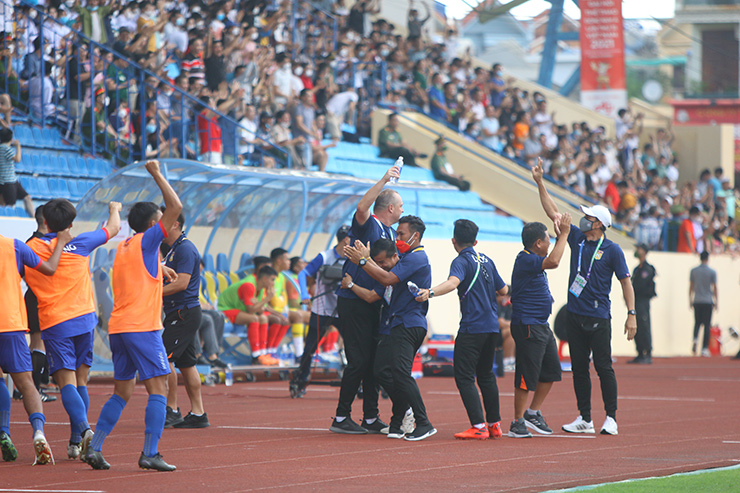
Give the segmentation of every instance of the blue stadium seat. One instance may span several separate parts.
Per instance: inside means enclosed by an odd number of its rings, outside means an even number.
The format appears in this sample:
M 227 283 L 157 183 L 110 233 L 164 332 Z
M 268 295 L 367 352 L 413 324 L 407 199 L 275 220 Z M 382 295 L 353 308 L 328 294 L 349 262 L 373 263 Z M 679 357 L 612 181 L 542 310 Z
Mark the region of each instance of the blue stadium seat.
M 205 266 L 205 270 L 209 271 L 210 272 L 215 272 L 215 267 L 212 255 L 210 254 L 205 254 L 203 257 L 204 262 Z
M 20 163 L 16 163 L 16 172 L 23 173 L 32 173 L 32 162 L 31 155 L 25 152 L 22 153 L 22 158 Z
M 36 180 L 30 177 L 26 176 L 19 176 L 19 180 L 21 184 L 28 194 L 29 194 L 33 197 L 38 196 L 38 189 Z
M 13 210 L 15 216 L 18 217 L 26 218 L 30 217 L 24 207 L 20 205 L 16 205 Z
M 66 176 L 75 176 L 71 172 L 68 162 L 67 158 L 64 156 L 58 156 L 58 160 L 57 169 L 59 175 Z
M 68 187 L 70 192 L 71 200 L 77 200 L 81 199 L 84 194 L 80 192 L 78 185 L 78 181 L 74 179 L 67 180 Z
M 4 217 L 9 215 L 7 214 L 9 213 L 11 208 L 6 206 L 2 206 L 1 208 L 0 206 L 0 217 Z
M 95 250 L 94 261 L 94 268 L 99 268 L 104 266 L 107 262 L 108 256 L 107 251 L 103 248 L 99 248 Z
M 42 133 L 41 128 L 35 127 L 31 127 L 32 142 L 29 144 L 35 147 L 43 147 L 44 145 L 43 137 Z
M 224 253 L 218 253 L 216 260 L 216 268 L 218 272 L 225 272 L 225 273 L 230 271 L 230 267 L 229 263 L 228 258 Z
M 13 129 L 14 137 L 20 142 L 22 146 L 28 146 L 33 145 L 33 137 L 32 132 L 30 127 L 26 125 L 15 125 Z
M 244 252 L 240 257 L 239 265 L 239 269 L 237 270 L 241 270 L 243 269 L 251 264 L 251 260 L 252 258 L 250 254 L 246 252 Z
M 30 172 L 33 173 L 43 173 L 44 165 L 43 167 L 41 156 L 38 154 L 35 154 L 31 155 L 31 168 Z
M 70 199 L 70 193 L 65 180 L 61 178 L 49 178 L 48 181 L 49 185 L 49 189 L 53 198 L 63 198 Z
M 117 248 L 111 248 L 108 253 L 108 262 L 110 266 L 112 266 L 114 262 L 116 256 Z
M 45 198 L 49 199 L 53 198 L 53 194 L 51 191 L 49 183 L 46 177 L 39 176 L 33 179 L 36 183 L 37 187 L 37 193 L 39 198 Z
M 74 156 L 70 155 L 68 161 L 70 170 L 73 175 L 79 178 L 87 177 L 87 169 L 85 165 L 84 158 L 80 156 Z

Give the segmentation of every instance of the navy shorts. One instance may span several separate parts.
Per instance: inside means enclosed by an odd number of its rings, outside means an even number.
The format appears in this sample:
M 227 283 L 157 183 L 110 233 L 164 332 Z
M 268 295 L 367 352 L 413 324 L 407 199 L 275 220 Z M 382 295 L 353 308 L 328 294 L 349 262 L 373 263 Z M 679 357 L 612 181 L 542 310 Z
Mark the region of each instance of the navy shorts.
M 33 368 L 25 330 L 20 331 L 6 332 L 0 333 L 0 369 L 6 373 L 12 373 L 31 372 Z
M 94 330 L 90 332 L 71 337 L 59 339 L 45 339 L 44 341 L 49 367 L 49 374 L 53 375 L 57 371 L 61 369 L 76 371 L 81 365 L 92 366 L 93 354 Z
M 152 378 L 169 374 L 170 370 L 160 331 L 113 334 L 109 335 L 114 367 L 114 380 L 132 380 L 139 372 L 139 379 L 143 381 Z

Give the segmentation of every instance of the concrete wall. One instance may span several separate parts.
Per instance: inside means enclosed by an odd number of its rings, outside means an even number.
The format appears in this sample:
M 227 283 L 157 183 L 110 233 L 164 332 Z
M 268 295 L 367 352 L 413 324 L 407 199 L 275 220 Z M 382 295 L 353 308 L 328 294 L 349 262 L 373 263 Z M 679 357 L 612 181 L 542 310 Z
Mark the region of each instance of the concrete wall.
M 734 182 L 734 129 L 732 124 L 721 124 L 719 125 L 684 126 L 674 126 L 673 130 L 675 137 L 673 148 L 679 158 L 679 186 L 689 180 L 696 181 L 702 169 L 708 168 L 712 170 L 719 165 L 724 169 L 724 175 Z
M 689 271 L 699 263 L 698 258 L 688 254 L 654 252 L 649 254 L 648 261 L 655 266 L 657 272 L 656 283 L 658 296 L 652 300 L 651 312 L 654 356 L 686 356 L 690 354 L 693 333 L 693 310 L 688 306 Z M 740 304 L 736 303 L 740 278 L 740 259 L 714 255 L 708 264 L 718 272 L 719 310 L 713 315 L 713 323 L 721 326 L 724 341 L 723 354 L 736 354 L 739 342 L 730 338 L 727 329 L 732 326 L 736 328 L 740 327 Z M 428 317 L 430 329 L 434 332 L 454 334 L 457 330 L 459 321 L 459 303 L 456 295 L 452 293 L 432 300 Z M 636 354 L 634 342 L 628 342 L 623 332 L 626 318 L 626 307 L 623 300 L 620 283 L 614 278 L 612 284 L 612 344 L 614 356 L 627 356 Z M 448 278 L 450 264 L 457 254 L 448 240 L 430 240 L 423 242 L 432 264 L 433 286 Z M 503 280 L 510 282 L 514 259 L 521 249 L 521 244 L 480 242 L 476 248 L 492 257 Z M 555 301 L 553 307 L 554 314 L 567 302 L 568 272 L 567 256 L 571 253 L 567 247 L 564 259 L 559 269 L 548 271 L 549 285 Z M 624 251 L 628 266 L 631 270 L 638 264 L 633 251 Z M 554 315 L 550 321 L 552 327 Z

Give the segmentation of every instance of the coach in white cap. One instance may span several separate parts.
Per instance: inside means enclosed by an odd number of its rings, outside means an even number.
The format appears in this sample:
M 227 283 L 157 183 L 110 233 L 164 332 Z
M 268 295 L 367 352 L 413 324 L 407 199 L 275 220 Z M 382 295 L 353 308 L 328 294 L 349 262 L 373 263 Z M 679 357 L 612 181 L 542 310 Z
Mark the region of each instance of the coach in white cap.
M 590 207 L 580 206 L 584 216 L 580 220 L 578 227 L 572 225 L 568 238 L 571 254 L 567 311 L 567 334 L 572 365 L 573 381 L 580 416 L 574 421 L 561 427 L 564 431 L 574 433 L 595 433 L 591 413 L 591 387 L 589 357 L 592 352 L 595 369 L 599 377 L 606 414 L 606 418 L 601 429 L 601 434 L 616 435 L 618 431 L 616 419 L 617 401 L 617 383 L 611 360 L 611 324 L 610 303 L 611 279 L 614 274 L 619 279 L 628 311 L 624 332 L 629 340 L 633 339 L 637 330 L 634 293 L 624 255 L 620 247 L 606 238 L 605 232 L 612 224 L 611 214 L 605 206 L 595 205 Z M 538 186 L 541 203 L 548 217 L 556 223 L 560 215 L 555 203 L 548 193 L 543 182 L 542 159 L 538 159 L 538 165 L 532 168 L 533 177 Z

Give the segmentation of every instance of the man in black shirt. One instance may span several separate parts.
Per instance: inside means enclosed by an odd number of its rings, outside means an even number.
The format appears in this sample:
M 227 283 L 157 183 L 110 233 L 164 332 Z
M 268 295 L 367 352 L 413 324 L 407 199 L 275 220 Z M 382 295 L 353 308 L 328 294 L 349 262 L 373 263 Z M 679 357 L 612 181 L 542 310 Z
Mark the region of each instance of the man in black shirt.
M 635 306 L 637 322 L 637 329 L 635 340 L 638 356 L 627 363 L 640 364 L 652 364 L 651 355 L 652 348 L 650 310 L 650 299 L 656 296 L 654 279 L 656 275 L 655 268 L 650 264 L 646 262 L 646 256 L 649 250 L 646 244 L 639 244 L 635 252 L 635 257 L 639 258 L 639 264 L 635 268 L 631 278 L 635 294 Z

